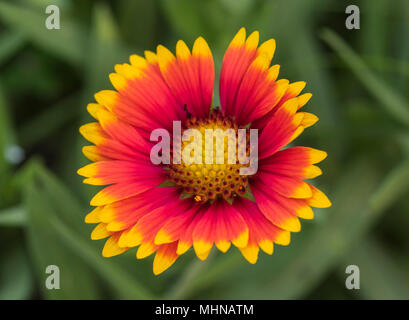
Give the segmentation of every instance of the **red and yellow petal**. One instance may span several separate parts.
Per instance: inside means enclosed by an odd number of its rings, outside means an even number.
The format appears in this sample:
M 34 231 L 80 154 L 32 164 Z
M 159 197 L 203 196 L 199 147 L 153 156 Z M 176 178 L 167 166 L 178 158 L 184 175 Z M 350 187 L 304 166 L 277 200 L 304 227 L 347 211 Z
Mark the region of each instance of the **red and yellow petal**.
M 326 152 L 311 148 L 305 147 L 292 147 L 277 152 L 268 158 L 264 159 L 259 162 L 259 170 L 262 172 L 267 172 L 274 175 L 285 176 L 301 179 L 310 179 L 314 178 L 322 173 L 321 171 L 315 164 L 322 161 L 327 156 Z
M 138 248 L 136 254 L 136 258 L 139 259 L 143 259 L 151 255 L 157 251 L 159 247 L 160 246 L 155 245 L 153 241 L 143 241 Z
M 194 205 L 193 207 L 183 211 L 173 217 L 169 218 L 162 228 L 156 234 L 154 242 L 158 245 L 162 244 L 169 243 L 179 240 L 184 230 L 186 230 L 192 223 L 196 215 L 198 209 Z
M 274 113 L 274 115 L 271 120 L 263 130 L 259 136 L 258 145 L 258 154 L 260 160 L 270 156 L 292 141 L 301 133 L 303 129 L 300 125 L 303 118 L 303 114 L 297 114 L 298 100 L 294 98 L 284 103 L 282 107 Z
M 220 78 L 220 84 L 219 88 L 220 94 L 221 108 L 224 115 L 235 116 L 238 124 L 243 125 L 247 124 L 269 112 L 279 101 L 284 93 L 288 84 L 288 80 L 276 81 L 279 70 L 279 65 L 269 67 L 274 54 L 275 48 L 275 41 L 271 39 L 265 42 L 258 48 L 259 36 L 257 31 L 252 33 L 246 40 L 246 30 L 241 28 L 230 44 L 224 56 Z
M 183 108 L 177 101 L 175 97 L 167 85 L 161 74 L 156 60 L 150 58 L 149 60 L 133 54 L 130 58 L 131 64 L 119 64 L 115 66 L 116 73 L 110 75 L 110 79 L 117 92 L 106 90 L 100 92 L 95 95 L 97 102 L 111 111 L 122 120 L 131 124 L 140 129 L 150 132 L 156 128 L 162 128 L 171 129 L 172 120 L 185 119 Z M 156 116 L 152 117 L 153 112 Z
M 83 152 L 86 157 L 93 161 L 108 160 L 126 160 L 133 161 L 136 159 L 150 163 L 149 153 L 150 149 L 146 140 L 140 139 L 134 141 L 134 146 L 131 146 L 116 139 L 120 135 L 124 135 L 123 131 L 119 130 L 115 133 L 110 132 L 112 136 L 106 132 L 99 122 L 92 123 L 89 123 L 80 127 L 80 133 L 90 142 L 95 144 L 95 146 L 87 146 L 83 147 Z M 134 136 L 138 135 L 134 131 Z M 131 136 L 133 135 L 126 131 Z
M 138 222 L 146 214 L 153 210 L 173 202 L 177 201 L 180 195 L 180 191 L 175 188 L 167 187 L 161 188 L 154 188 L 135 196 L 100 207 L 98 214 L 98 219 L 107 224 L 107 229 L 111 231 L 127 230 L 126 232 Z
M 269 68 L 269 59 L 264 55 L 259 55 L 251 64 L 244 75 L 238 91 L 237 90 L 234 108 L 235 108 L 235 113 L 234 113 L 236 121 L 239 125 L 245 125 L 261 117 L 270 111 L 280 100 L 288 85 L 288 80 L 284 80 L 275 81 L 278 74 L 278 68 L 275 66 Z
M 153 188 L 159 180 L 159 185 L 164 178 L 163 169 L 157 166 L 149 165 L 144 163 L 142 164 L 130 161 L 113 160 L 111 161 L 101 161 L 88 164 L 77 171 L 78 174 L 87 178 L 83 181 L 86 183 L 96 185 L 104 185 L 126 183 L 136 183 L 150 178 L 156 181 L 152 186 Z
M 308 204 L 313 207 L 322 208 L 326 208 L 331 206 L 332 205 L 331 202 L 325 194 L 320 190 L 310 184 L 309 185 L 309 186 L 312 191 L 312 197 L 308 199 L 307 200 Z
M 159 275 L 167 269 L 175 262 L 178 257 L 177 250 L 177 241 L 168 244 L 164 244 L 160 246 L 155 255 L 154 261 L 153 264 L 153 272 L 155 275 Z
M 102 207 L 95 207 L 91 212 L 86 215 L 85 220 L 84 218 L 85 223 L 98 223 L 103 221 L 100 218 L 100 213 L 102 209 Z
M 303 118 L 300 125 L 305 128 L 307 128 L 315 124 L 319 119 L 317 116 L 311 113 L 304 112 L 300 112 L 301 115 L 302 113 L 304 117 Z
M 91 200 L 90 205 L 93 206 L 99 206 L 108 204 L 135 196 L 155 187 L 165 181 L 166 177 L 158 175 L 156 176 L 151 176 L 143 177 L 124 183 L 119 183 L 111 185 L 98 192 Z
M 166 48 L 162 46 L 158 46 L 157 51 L 157 58 L 159 67 L 162 75 L 180 105 L 185 106 L 189 113 L 197 117 L 202 117 L 208 115 L 210 110 L 213 95 L 214 79 L 214 64 L 212 54 L 206 41 L 200 36 L 194 43 L 192 53 L 183 41 L 178 41 L 176 48 L 176 57 Z
M 289 243 L 289 232 L 276 226 L 261 213 L 256 203 L 253 202 L 244 198 L 239 198 L 234 201 L 233 205 L 240 213 L 248 226 L 249 232 L 249 238 L 248 243 L 245 247 L 239 248 L 244 257 L 251 263 L 256 263 L 258 257 L 259 249 L 260 248 L 266 253 L 272 255 L 274 248 L 274 243 L 286 245 Z
M 248 228 L 244 220 L 238 211 L 224 200 L 217 200 L 203 212 L 193 231 L 192 237 L 194 250 L 199 258 L 203 258 L 204 254 L 206 257 L 215 243 L 219 249 L 224 252 L 228 250 L 230 242 L 240 248 L 246 246 L 248 241 Z
M 280 202 L 277 199 L 277 193 L 271 190 L 267 192 L 263 184 L 255 183 L 250 186 L 252 191 L 258 207 L 265 217 L 275 225 L 280 228 L 292 232 L 297 232 L 301 230 L 301 225 L 297 215 L 293 212 L 282 206 Z
M 94 229 L 91 234 L 91 239 L 94 240 L 98 240 L 106 238 L 113 234 L 115 232 L 109 231 L 108 231 L 106 227 L 108 225 L 105 223 L 99 223 Z
M 150 151 L 152 147 L 152 143 L 143 136 L 141 131 L 132 126 L 116 117 L 113 113 L 110 112 L 105 109 L 99 109 L 97 112 L 97 116 L 100 124 L 105 132 L 113 139 L 121 143 L 121 144 L 141 153 L 146 156 L 147 160 L 149 157 Z
M 105 243 L 104 247 L 102 251 L 102 255 L 105 257 L 110 257 L 115 256 L 121 254 L 130 248 L 124 248 L 119 246 L 118 243 L 119 238 L 121 234 L 122 233 L 118 232 L 114 234 L 105 242 Z
M 203 215 L 206 211 L 206 208 L 202 207 L 200 207 L 186 228 L 181 230 L 180 232 L 177 250 L 177 254 L 181 255 L 189 250 L 193 244 L 193 232 L 195 229 L 198 223 L 201 219 Z M 204 256 L 205 255 L 200 256 L 203 258 Z
M 303 106 L 308 102 L 312 95 L 310 93 L 306 93 L 301 95 L 299 95 L 305 87 L 306 83 L 303 81 L 299 81 L 290 84 L 287 86 L 285 92 L 281 97 L 279 102 L 265 114 L 257 119 L 252 123 L 252 128 L 257 128 L 261 130 L 271 121 L 276 111 L 280 109 L 288 100 L 296 98 L 297 100 L 297 109 L 299 109 Z M 313 119 L 313 116 L 307 116 L 306 123 L 311 123 Z M 317 117 L 315 122 L 318 121 Z
M 263 185 L 263 189 L 268 189 L 286 197 L 291 198 L 305 199 L 311 197 L 312 193 L 311 189 L 307 183 L 300 179 L 282 175 L 274 174 L 270 172 L 264 171 L 259 171 L 257 175 L 257 181 L 261 181 Z

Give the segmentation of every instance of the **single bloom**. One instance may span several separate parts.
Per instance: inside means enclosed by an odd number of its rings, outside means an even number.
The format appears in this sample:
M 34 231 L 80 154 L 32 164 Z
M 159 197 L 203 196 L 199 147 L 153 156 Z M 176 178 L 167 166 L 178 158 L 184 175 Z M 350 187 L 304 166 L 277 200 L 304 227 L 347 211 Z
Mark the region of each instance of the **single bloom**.
M 115 256 L 137 246 L 136 257 L 141 259 L 154 254 L 153 272 L 158 275 L 171 266 L 177 258 L 192 247 L 199 259 L 206 260 L 214 244 L 222 253 L 228 251 L 232 243 L 250 263 L 256 263 L 260 249 L 271 256 L 274 244 L 289 245 L 291 232 L 299 232 L 301 227 L 299 218 L 313 219 L 312 207 L 324 208 L 332 205 L 324 193 L 304 180 L 315 178 L 323 172 L 315 165 L 326 157 L 326 152 L 307 147 L 285 147 L 319 119 L 315 115 L 300 110 L 311 97 L 310 93 L 301 94 L 306 82 L 289 83 L 286 79 L 277 80 L 280 66 L 271 64 L 275 49 L 274 38 L 260 44 L 257 30 L 247 37 L 243 27 L 232 40 L 224 56 L 219 81 L 220 107 L 212 105 L 215 76 L 213 57 L 206 41 L 200 36 L 194 43 L 192 50 L 182 41 L 177 42 L 176 55 L 159 44 L 156 53 L 145 50 L 144 57 L 132 55 L 129 63 L 115 65 L 115 72 L 109 76 L 115 90 L 104 90 L 95 94 L 96 103 L 91 103 L 86 107 L 96 121 L 82 126 L 79 131 L 92 145 L 83 147 L 83 154 L 93 162 L 78 170 L 78 174 L 85 177 L 84 183 L 107 186 L 95 195 L 89 203 L 96 208 L 86 216 L 85 222 L 97 224 L 91 235 L 94 240 L 107 238 L 102 253 L 105 257 Z M 240 175 L 241 163 L 228 164 L 226 152 L 224 164 L 191 164 L 185 163 L 153 164 L 150 156 L 152 147 L 158 143 L 149 139 L 153 129 L 162 128 L 172 133 L 173 121 L 182 121 L 182 131 L 194 128 L 203 133 L 206 128 L 240 130 L 258 129 L 258 171 L 251 175 Z M 188 147 L 184 141 L 181 148 Z

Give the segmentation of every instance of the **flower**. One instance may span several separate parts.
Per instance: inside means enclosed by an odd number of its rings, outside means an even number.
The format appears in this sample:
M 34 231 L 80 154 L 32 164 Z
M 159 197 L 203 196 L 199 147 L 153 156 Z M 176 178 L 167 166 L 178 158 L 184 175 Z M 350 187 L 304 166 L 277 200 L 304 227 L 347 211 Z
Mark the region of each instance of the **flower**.
M 313 219 L 312 207 L 324 208 L 332 205 L 324 193 L 304 180 L 314 178 L 323 172 L 315 165 L 326 157 L 326 152 L 306 147 L 285 147 L 319 119 L 314 114 L 299 111 L 311 97 L 310 93 L 300 94 L 305 86 L 304 82 L 291 83 L 284 79 L 278 80 L 279 65 L 270 66 L 275 49 L 274 38 L 259 45 L 259 32 L 253 32 L 248 38 L 243 27 L 233 39 L 224 56 L 220 77 L 220 109 L 211 107 L 215 76 L 212 54 L 206 41 L 200 36 L 194 43 L 192 52 L 182 40 L 176 43 L 176 56 L 160 44 L 155 52 L 146 51 L 144 57 L 132 54 L 129 64 L 118 64 L 109 79 L 116 90 L 103 90 L 94 95 L 97 103 L 90 103 L 86 108 L 97 121 L 80 127 L 81 134 L 94 145 L 83 147 L 83 153 L 92 163 L 78 170 L 78 174 L 87 178 L 83 182 L 93 185 L 109 185 L 93 196 L 90 205 L 97 207 L 86 216 L 85 223 L 98 223 L 91 235 L 93 240 L 108 238 L 102 252 L 105 257 L 117 255 L 137 246 L 136 258 L 141 259 L 155 253 L 153 272 L 158 275 L 171 266 L 177 258 L 192 247 L 200 260 L 206 259 L 214 244 L 222 252 L 228 251 L 232 242 L 250 263 L 256 263 L 260 247 L 267 254 L 273 254 L 273 244 L 287 245 L 290 241 L 290 232 L 299 232 L 301 227 L 299 219 Z M 157 165 L 152 163 L 150 155 L 155 142 L 150 140 L 153 129 L 162 128 L 172 132 L 173 121 L 181 121 L 183 131 L 194 128 L 203 133 L 208 128 L 237 131 L 244 128 L 248 138 L 250 129 L 258 129 L 258 171 L 251 175 L 241 175 L 239 170 L 246 166 L 238 162 L 230 164 L 188 164 L 184 162 Z M 248 155 L 250 151 L 247 144 L 244 154 Z M 221 158 L 226 160 L 228 153 L 222 153 Z M 188 146 L 184 140 L 182 150 Z

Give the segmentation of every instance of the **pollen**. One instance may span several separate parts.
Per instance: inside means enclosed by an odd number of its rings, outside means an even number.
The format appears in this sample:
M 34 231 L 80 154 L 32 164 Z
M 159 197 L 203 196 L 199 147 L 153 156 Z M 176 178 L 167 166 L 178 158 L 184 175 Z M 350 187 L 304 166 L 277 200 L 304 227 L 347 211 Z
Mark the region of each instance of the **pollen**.
M 241 175 L 240 168 L 247 166 L 240 163 L 238 155 L 240 151 L 247 156 L 249 155 L 249 134 L 247 129 L 245 140 L 245 147 L 242 151 L 239 146 L 238 126 L 232 118 L 224 117 L 217 108 L 207 117 L 199 119 L 191 116 L 184 124 L 182 130 L 182 136 L 184 136 L 188 129 L 196 129 L 188 131 L 196 133 L 190 137 L 190 140 L 182 139 L 181 145 L 179 149 L 174 146 L 172 155 L 173 160 L 177 155 L 175 150 L 180 150 L 180 164 L 172 164 L 169 171 L 170 180 L 177 185 L 183 188 L 186 195 L 191 195 L 196 202 L 202 202 L 211 201 L 218 197 L 222 197 L 228 200 L 246 193 L 249 175 Z

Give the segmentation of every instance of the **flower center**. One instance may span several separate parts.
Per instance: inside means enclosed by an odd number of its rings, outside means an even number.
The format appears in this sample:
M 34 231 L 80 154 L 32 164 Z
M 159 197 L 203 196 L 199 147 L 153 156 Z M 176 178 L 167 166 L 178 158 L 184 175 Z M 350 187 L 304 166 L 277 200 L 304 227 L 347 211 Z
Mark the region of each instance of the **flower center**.
M 246 187 L 248 183 L 248 175 L 240 175 L 240 168 L 248 165 L 240 164 L 237 156 L 238 152 L 238 125 L 230 118 L 224 117 L 219 110 L 215 110 L 208 117 L 199 119 L 191 117 L 187 120 L 182 129 L 182 135 L 180 164 L 172 164 L 170 168 L 170 180 L 180 187 L 184 188 L 184 192 L 189 195 L 192 195 L 197 202 L 203 202 L 220 197 L 227 199 L 231 199 L 246 192 Z M 248 143 L 243 151 L 248 155 L 249 151 Z M 175 149 L 172 155 L 175 158 Z M 189 140 L 187 134 L 188 132 L 191 140 Z M 196 134 L 190 136 L 192 132 Z M 244 143 L 249 140 L 247 138 Z

